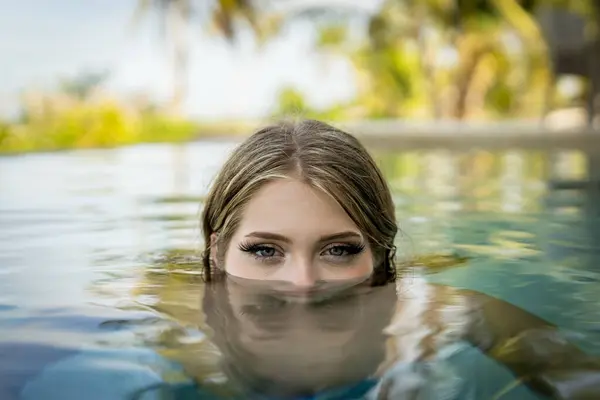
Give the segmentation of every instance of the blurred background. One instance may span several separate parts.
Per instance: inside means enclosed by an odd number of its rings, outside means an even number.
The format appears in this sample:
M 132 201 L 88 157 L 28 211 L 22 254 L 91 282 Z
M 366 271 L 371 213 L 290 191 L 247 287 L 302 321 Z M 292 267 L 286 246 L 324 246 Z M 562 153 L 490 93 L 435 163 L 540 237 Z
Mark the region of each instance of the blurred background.
M 51 2 L 23 1 L 5 3 L 0 18 L 2 81 L 0 85 L 0 152 L 109 146 L 160 141 L 177 141 L 246 133 L 263 120 L 288 115 L 319 118 L 334 122 L 387 120 L 420 121 L 518 121 L 527 124 L 549 123 L 553 127 L 593 126 L 600 83 L 600 1 L 594 0 L 229 0 L 123 0 L 118 2 L 61 0 Z

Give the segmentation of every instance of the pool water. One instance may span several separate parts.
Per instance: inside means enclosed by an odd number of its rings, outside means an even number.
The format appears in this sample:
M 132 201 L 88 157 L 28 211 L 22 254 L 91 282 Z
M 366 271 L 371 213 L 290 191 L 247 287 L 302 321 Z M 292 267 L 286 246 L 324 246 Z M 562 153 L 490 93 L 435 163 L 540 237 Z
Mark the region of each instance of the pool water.
M 116 149 L 75 151 L 0 157 L 0 399 L 211 398 L 213 392 L 225 397 L 238 391 L 220 359 L 220 347 L 212 343 L 215 336 L 202 299 L 206 291 L 198 271 L 198 252 L 202 247 L 198 218 L 209 183 L 235 143 L 197 143 L 182 145 L 143 145 Z M 456 153 L 437 151 L 386 152 L 372 151 L 389 181 L 396 201 L 398 221 L 403 233 L 397 242 L 401 259 L 423 261 L 428 281 L 479 291 L 506 300 L 561 327 L 575 343 L 591 354 L 600 354 L 600 184 L 569 190 L 552 189 L 553 180 L 597 178 L 600 171 L 589 171 L 590 159 L 599 157 L 575 152 L 547 153 L 517 150 L 505 152 L 467 151 Z M 474 378 L 478 390 L 463 398 L 488 398 L 517 399 L 537 397 L 522 387 L 498 396 L 498 392 L 511 383 L 512 375 L 480 354 L 466 351 L 454 373 L 472 375 L 473 368 L 492 371 Z M 286 353 L 288 366 L 296 359 L 306 363 L 295 370 L 297 381 L 315 379 L 336 379 L 337 375 L 317 355 L 325 352 L 316 347 L 312 356 L 302 358 L 303 346 L 298 346 L 298 359 Z M 360 377 L 360 366 L 369 362 L 358 349 L 355 364 L 348 363 L 343 373 Z M 339 398 L 350 398 L 369 387 L 370 382 L 356 378 L 356 384 L 342 387 L 349 392 Z M 328 341 L 330 348 L 347 336 L 334 322 Z M 244 379 L 253 368 L 251 361 L 229 366 Z M 336 321 L 332 310 L 325 308 L 318 314 L 323 321 Z M 270 355 L 276 371 L 282 356 L 273 349 L 264 353 Z M 339 323 L 353 319 L 353 312 L 341 310 Z M 304 330 L 297 343 L 312 345 Z M 207 393 L 191 390 L 199 382 Z M 277 325 L 280 320 L 271 318 L 267 323 Z

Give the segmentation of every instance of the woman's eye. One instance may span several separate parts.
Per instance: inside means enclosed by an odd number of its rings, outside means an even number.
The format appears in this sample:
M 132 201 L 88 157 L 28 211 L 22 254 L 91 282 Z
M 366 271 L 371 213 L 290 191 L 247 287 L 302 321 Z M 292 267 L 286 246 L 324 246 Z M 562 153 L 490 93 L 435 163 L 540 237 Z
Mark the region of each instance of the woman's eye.
M 326 250 L 324 255 L 334 257 L 347 257 L 355 255 L 361 253 L 365 246 L 360 245 L 348 244 L 346 245 L 338 245 L 332 246 L 327 249 Z
M 240 244 L 240 250 L 256 258 L 261 260 L 274 259 L 281 254 L 275 247 L 267 245 L 253 244 Z
M 266 247 L 260 247 L 255 250 L 255 254 L 260 257 L 273 257 L 275 254 L 275 250 L 274 248 Z
M 336 246 L 329 249 L 329 254 L 333 256 L 342 256 L 346 254 L 346 249 L 342 246 Z

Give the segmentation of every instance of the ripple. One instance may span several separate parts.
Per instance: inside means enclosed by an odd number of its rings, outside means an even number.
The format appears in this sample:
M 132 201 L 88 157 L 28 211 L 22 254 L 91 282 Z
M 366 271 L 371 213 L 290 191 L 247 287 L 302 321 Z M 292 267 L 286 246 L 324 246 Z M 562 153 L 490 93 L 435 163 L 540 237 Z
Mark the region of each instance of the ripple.
M 570 271 L 566 272 L 566 275 L 570 281 L 577 283 L 587 284 L 592 283 L 596 283 L 600 282 L 600 274 L 589 271 L 573 270 L 575 271 Z

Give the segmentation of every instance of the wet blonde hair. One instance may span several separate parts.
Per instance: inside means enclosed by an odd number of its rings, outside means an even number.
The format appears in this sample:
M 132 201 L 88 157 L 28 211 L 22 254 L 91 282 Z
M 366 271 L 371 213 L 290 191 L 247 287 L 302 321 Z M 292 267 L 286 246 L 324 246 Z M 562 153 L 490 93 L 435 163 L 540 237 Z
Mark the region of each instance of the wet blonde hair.
M 209 280 L 217 273 L 211 260 L 211 236 L 216 233 L 217 261 L 222 259 L 233 235 L 239 225 L 245 206 L 252 197 L 264 184 L 275 179 L 294 177 L 330 195 L 345 211 L 367 238 L 373 252 L 375 265 L 372 283 L 379 284 L 394 281 L 396 274 L 394 260 L 395 251 L 394 240 L 398 230 L 396 223 L 394 206 L 390 191 L 377 165 L 359 141 L 351 135 L 322 122 L 313 120 L 302 120 L 298 122 L 285 121 L 260 129 L 235 149 L 218 174 L 207 197 L 202 217 L 202 230 L 206 247 L 203 256 L 204 277 Z

